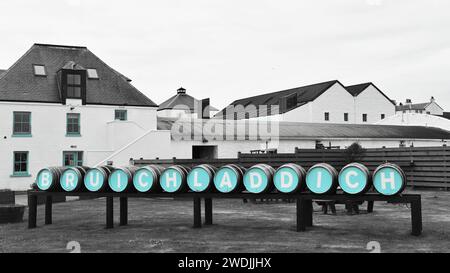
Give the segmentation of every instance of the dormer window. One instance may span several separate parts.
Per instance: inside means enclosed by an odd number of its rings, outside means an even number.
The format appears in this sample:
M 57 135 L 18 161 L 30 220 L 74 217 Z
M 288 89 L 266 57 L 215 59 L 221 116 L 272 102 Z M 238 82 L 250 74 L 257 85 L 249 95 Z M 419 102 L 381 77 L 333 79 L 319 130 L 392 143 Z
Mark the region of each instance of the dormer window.
M 34 73 L 35 76 L 46 76 L 47 74 L 46 75 L 46 70 L 44 65 L 33 65 Z
M 64 69 L 60 71 L 62 91 L 62 98 L 64 102 L 68 99 L 82 100 L 82 104 L 85 105 L 86 95 L 86 80 L 87 74 L 86 70 L 80 70 Z
M 67 98 L 70 98 L 81 99 L 81 91 L 82 87 L 81 82 L 81 75 L 77 74 L 67 74 Z
M 87 74 L 89 79 L 99 79 L 98 74 L 96 69 L 87 69 Z

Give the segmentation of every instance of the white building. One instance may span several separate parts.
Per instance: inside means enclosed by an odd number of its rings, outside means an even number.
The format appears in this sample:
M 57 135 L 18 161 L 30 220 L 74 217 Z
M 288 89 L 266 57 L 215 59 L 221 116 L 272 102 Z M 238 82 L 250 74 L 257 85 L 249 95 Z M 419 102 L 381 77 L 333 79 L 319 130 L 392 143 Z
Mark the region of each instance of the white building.
M 334 80 L 329 82 L 320 83 L 301 87 L 237 100 L 214 116 L 223 120 L 225 112 L 225 119 L 260 119 L 296 122 L 323 123 L 362 124 L 370 124 L 395 114 L 395 104 L 379 89 L 373 83 L 368 83 L 345 87 L 338 81 Z
M 401 104 L 396 107 L 396 113 L 406 113 L 427 114 L 441 116 L 444 114 L 444 109 L 440 106 L 437 103 L 434 97 L 431 97 L 430 101 L 425 103 L 417 103 L 413 104 L 411 99 L 407 99 L 405 103 L 406 104 L 400 103 Z
M 209 105 L 209 100 L 207 103 L 209 109 L 206 109 L 207 113 L 202 113 L 202 101 L 195 98 L 187 94 L 186 89 L 182 88 L 178 89 L 176 94 L 165 101 L 159 105 L 157 115 L 158 117 L 169 118 L 201 118 L 204 116 L 201 114 L 205 114 L 209 117 L 215 115 L 218 111 L 217 109 Z
M 73 165 L 93 165 L 111 160 L 115 166 L 128 164 L 130 157 L 138 157 L 171 156 L 163 149 L 141 149 L 151 143 L 158 143 L 163 147 L 168 147 L 170 140 L 169 132 L 157 131 L 157 121 L 156 117 L 157 105 L 131 85 L 130 80 L 107 65 L 85 47 L 63 46 L 34 44 L 28 52 L 0 76 L 0 189 L 27 190 L 40 169 L 50 166 Z
M 228 120 L 214 119 L 201 121 L 197 120 L 190 121 L 158 118 L 158 128 L 162 130 L 171 130 L 171 156 L 179 158 L 236 158 L 239 151 L 245 153 L 275 150 L 280 153 L 293 153 L 295 148 L 306 149 L 344 149 L 356 142 L 365 148 L 371 148 L 426 147 L 447 145 L 450 140 L 450 132 L 437 128 L 418 126 L 401 126 L 383 125 L 349 124 L 306 123 L 292 122 L 283 122 L 256 120 Z

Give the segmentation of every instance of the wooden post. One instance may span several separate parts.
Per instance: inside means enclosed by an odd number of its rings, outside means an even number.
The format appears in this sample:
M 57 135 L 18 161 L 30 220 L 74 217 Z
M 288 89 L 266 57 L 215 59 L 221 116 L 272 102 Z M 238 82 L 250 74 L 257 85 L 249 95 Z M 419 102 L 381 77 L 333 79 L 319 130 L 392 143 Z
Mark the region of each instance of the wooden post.
M 28 193 L 28 227 L 29 229 L 36 228 L 37 220 L 37 196 L 32 194 Z
M 212 198 L 206 198 L 204 199 L 205 207 L 205 225 L 212 225 L 213 223 L 213 207 Z
M 305 226 L 310 227 L 314 226 L 313 225 L 313 207 L 312 200 L 310 199 L 306 200 L 304 200 L 304 208 L 305 218 L 304 216 L 305 222 Z
M 367 212 L 369 213 L 373 213 L 374 203 L 374 201 L 368 201 L 367 208 Z
M 114 226 L 113 208 L 113 197 L 106 197 L 106 228 L 109 229 L 113 228 Z
M 422 220 L 421 203 L 421 199 L 419 196 L 419 199 L 411 201 L 411 211 L 412 231 L 412 235 L 417 236 L 421 235 L 422 229 Z
M 128 225 L 128 198 L 126 197 L 120 197 L 120 225 L 123 226 Z
M 302 198 L 298 198 L 296 201 L 296 217 L 297 221 L 296 226 L 296 231 L 298 232 L 307 230 L 306 229 L 305 224 L 305 220 L 304 218 L 305 216 L 303 212 L 304 210 L 304 202 Z
M 49 196 L 46 196 L 45 209 L 45 225 L 51 225 L 52 223 L 52 203 L 53 199 L 51 195 L 47 195 Z
M 201 199 L 196 197 L 193 200 L 194 204 L 193 205 L 194 212 L 194 228 L 201 228 L 202 223 L 201 222 Z

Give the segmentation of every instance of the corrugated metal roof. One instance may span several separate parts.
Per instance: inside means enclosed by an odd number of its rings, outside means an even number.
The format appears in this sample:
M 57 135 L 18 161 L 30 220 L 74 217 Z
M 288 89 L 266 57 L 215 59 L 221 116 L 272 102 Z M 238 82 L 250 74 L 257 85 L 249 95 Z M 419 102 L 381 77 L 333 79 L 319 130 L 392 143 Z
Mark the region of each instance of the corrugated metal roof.
M 91 68 L 96 68 L 100 79 L 91 80 L 87 80 L 86 104 L 93 104 L 143 106 L 156 107 L 157 105 L 128 82 L 127 78 L 110 67 L 85 47 L 34 44 L 28 52 L 23 56 L 6 72 L 0 78 L 0 101 L 7 101 L 41 102 L 58 103 L 62 103 L 59 93 L 56 73 L 64 66 L 73 63 L 86 69 Z M 39 77 L 34 75 L 33 68 L 33 64 L 44 65 L 47 73 L 47 77 Z
M 171 130 L 176 121 L 178 129 L 172 131 L 172 137 L 180 137 L 189 138 L 191 134 L 190 126 L 193 125 L 195 135 L 200 135 L 204 130 L 205 136 L 222 138 L 223 134 L 221 129 L 211 133 L 212 128 L 225 125 L 229 128 L 242 128 L 233 131 L 234 137 L 240 139 L 246 137 L 267 139 L 267 136 L 250 132 L 250 134 L 248 128 L 252 128 L 258 124 L 261 126 L 267 126 L 267 128 L 278 128 L 279 135 L 279 139 L 307 139 L 330 138 L 372 139 L 429 139 L 450 140 L 450 132 L 438 128 L 417 126 L 374 125 L 342 124 L 310 123 L 284 122 L 274 122 L 243 120 L 222 120 L 218 119 L 204 120 L 196 120 L 192 123 L 187 121 L 163 118 L 158 118 L 158 130 Z M 241 130 L 243 128 L 247 128 L 246 130 Z M 179 128 L 183 129 L 178 132 Z M 272 135 L 269 132 L 268 136 Z M 209 122 L 207 126 L 204 125 Z

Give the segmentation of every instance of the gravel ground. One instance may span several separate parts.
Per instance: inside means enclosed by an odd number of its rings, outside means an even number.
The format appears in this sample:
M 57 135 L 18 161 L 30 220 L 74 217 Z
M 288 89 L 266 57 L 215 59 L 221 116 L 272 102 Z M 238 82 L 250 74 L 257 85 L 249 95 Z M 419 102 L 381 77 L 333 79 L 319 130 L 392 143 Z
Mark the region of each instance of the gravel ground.
M 53 225 L 43 226 L 44 206 L 38 206 L 38 229 L 28 230 L 26 224 L 27 212 L 26 210 L 23 223 L 4 225 L 0 225 L 0 252 L 69 252 L 66 248 L 69 241 L 78 241 L 83 252 L 257 252 L 368 252 L 367 243 L 373 241 L 379 242 L 382 252 L 450 252 L 450 192 L 440 191 L 409 191 L 422 194 L 423 224 L 423 234 L 419 237 L 411 236 L 410 210 L 407 206 L 382 203 L 375 203 L 375 210 L 373 214 L 366 214 L 364 205 L 360 215 L 347 215 L 342 205 L 338 206 L 337 215 L 323 215 L 318 206 L 314 207 L 314 227 L 303 233 L 295 232 L 295 203 L 245 204 L 240 200 L 214 200 L 214 225 L 197 229 L 192 229 L 192 200 L 142 199 L 129 199 L 129 226 L 118 227 L 118 200 L 115 200 L 115 211 L 116 229 L 105 230 L 105 199 L 78 201 L 54 204 Z M 18 203 L 23 199 L 17 197 Z

